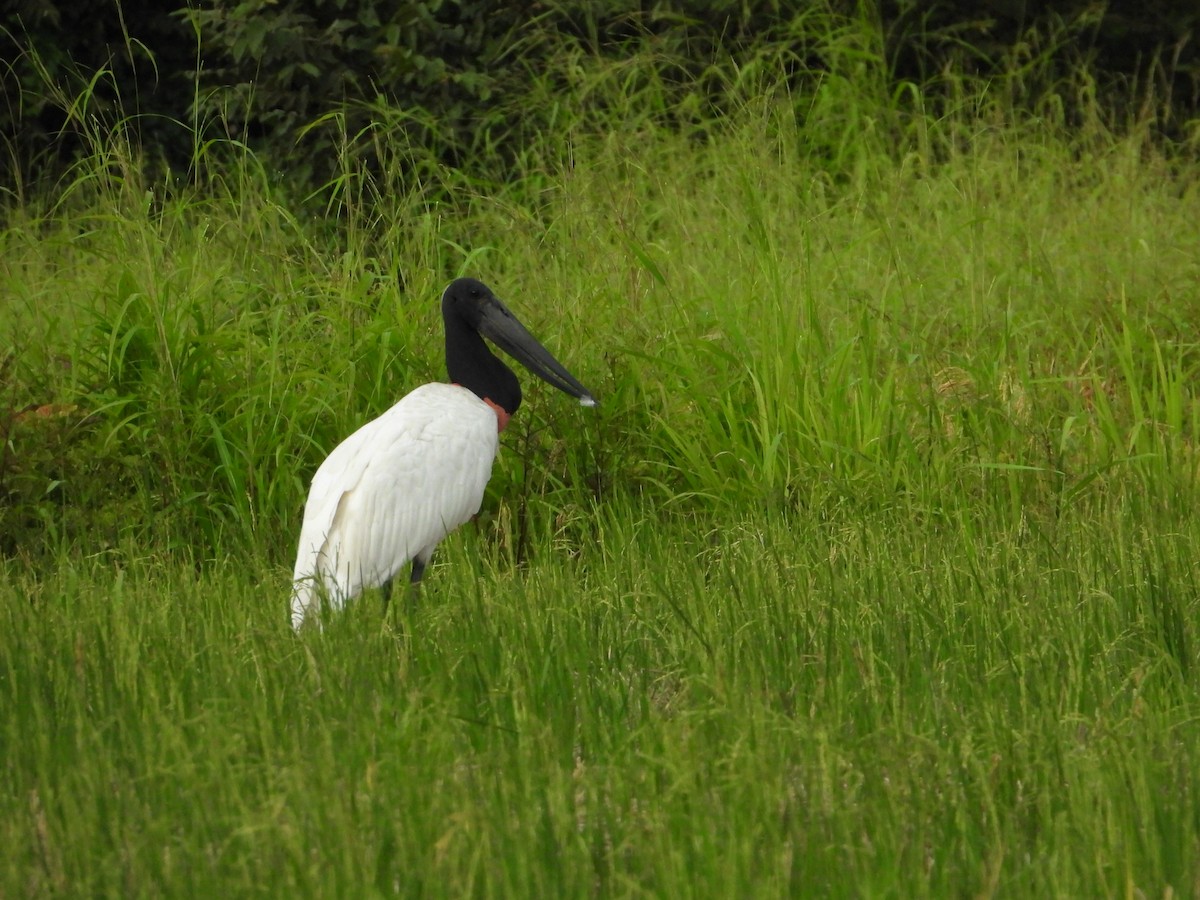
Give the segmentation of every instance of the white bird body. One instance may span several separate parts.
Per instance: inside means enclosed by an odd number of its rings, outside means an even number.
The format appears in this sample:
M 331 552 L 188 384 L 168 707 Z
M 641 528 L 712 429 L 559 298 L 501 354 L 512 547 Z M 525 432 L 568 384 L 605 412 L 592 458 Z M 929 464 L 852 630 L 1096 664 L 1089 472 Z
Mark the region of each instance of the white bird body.
M 293 578 L 292 625 L 298 629 L 310 611 L 316 612 L 322 599 L 338 609 L 366 588 L 385 585 L 412 559 L 427 562 L 439 541 L 479 511 L 499 444 L 496 412 L 470 390 L 452 384 L 432 383 L 416 388 L 379 417 L 362 426 L 331 451 L 314 476 L 306 506 Z
M 365 424 L 336 447 L 316 471 L 306 504 L 292 586 L 291 621 L 296 630 L 325 603 L 339 609 L 367 588 L 382 587 L 387 597 L 392 580 L 406 563 L 412 562 L 411 582 L 416 585 L 439 541 L 478 512 L 499 446 L 498 435 L 521 404 L 521 390 L 516 376 L 487 347 L 484 336 L 522 363 L 530 372 L 588 406 L 596 406 L 593 396 L 525 328 L 485 284 L 462 277 L 449 284 L 441 300 L 449 384 L 433 383 L 418 387 L 376 419 Z

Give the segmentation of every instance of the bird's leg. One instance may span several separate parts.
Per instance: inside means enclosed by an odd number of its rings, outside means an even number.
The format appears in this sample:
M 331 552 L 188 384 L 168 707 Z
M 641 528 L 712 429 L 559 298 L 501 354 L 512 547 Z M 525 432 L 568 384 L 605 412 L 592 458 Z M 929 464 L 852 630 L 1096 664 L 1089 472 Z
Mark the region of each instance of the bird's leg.
M 412 567 L 410 579 L 410 584 L 412 593 L 416 594 L 418 590 L 428 561 L 420 559 L 419 557 L 414 557 L 412 561 Z
M 414 598 L 419 594 L 420 583 L 428 561 L 413 557 L 410 578 L 410 593 Z M 383 599 L 383 609 L 385 616 L 391 599 L 394 583 L 394 578 L 390 578 L 380 586 Z
M 383 604 L 383 612 L 385 619 L 391 597 L 393 585 L 393 579 L 389 578 L 380 587 Z
M 410 595 L 415 599 L 419 592 L 420 583 L 428 561 L 413 557 L 410 579 Z M 394 584 L 394 576 L 380 585 L 383 602 L 383 614 L 386 619 Z

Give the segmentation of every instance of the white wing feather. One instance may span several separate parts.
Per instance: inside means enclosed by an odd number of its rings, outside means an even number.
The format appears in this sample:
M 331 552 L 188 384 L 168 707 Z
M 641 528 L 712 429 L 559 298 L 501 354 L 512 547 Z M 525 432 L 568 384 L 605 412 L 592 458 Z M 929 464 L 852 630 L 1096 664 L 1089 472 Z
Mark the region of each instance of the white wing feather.
M 338 608 L 365 589 L 382 585 L 415 556 L 427 561 L 440 539 L 478 512 L 498 448 L 497 418 L 493 410 L 470 391 L 459 386 L 434 383 L 417 388 L 376 419 L 359 428 L 332 451 L 315 473 L 306 505 L 293 580 L 292 623 L 298 629 L 308 612 L 315 610 L 322 597 Z

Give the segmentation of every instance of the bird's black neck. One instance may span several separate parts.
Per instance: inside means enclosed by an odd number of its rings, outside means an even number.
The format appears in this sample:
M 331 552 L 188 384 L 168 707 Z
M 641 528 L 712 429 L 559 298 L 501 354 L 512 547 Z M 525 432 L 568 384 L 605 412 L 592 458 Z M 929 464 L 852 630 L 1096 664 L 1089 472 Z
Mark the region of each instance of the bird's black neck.
M 503 362 L 492 353 L 478 332 L 456 317 L 446 316 L 445 321 L 446 355 L 448 374 L 451 382 L 466 387 L 482 399 L 487 399 L 498 405 L 511 415 L 516 412 L 521 402 L 521 390 L 517 377 Z

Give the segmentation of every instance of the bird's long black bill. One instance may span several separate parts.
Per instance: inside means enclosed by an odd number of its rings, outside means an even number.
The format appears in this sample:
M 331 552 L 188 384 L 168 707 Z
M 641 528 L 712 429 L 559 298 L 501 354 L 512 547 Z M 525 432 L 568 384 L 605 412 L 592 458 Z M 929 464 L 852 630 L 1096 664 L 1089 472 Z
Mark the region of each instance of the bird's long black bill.
M 478 331 L 527 368 L 532 373 L 565 393 L 577 398 L 583 406 L 595 406 L 596 402 L 591 393 L 560 364 L 553 356 L 521 323 L 500 300 L 491 299 L 482 308 Z

